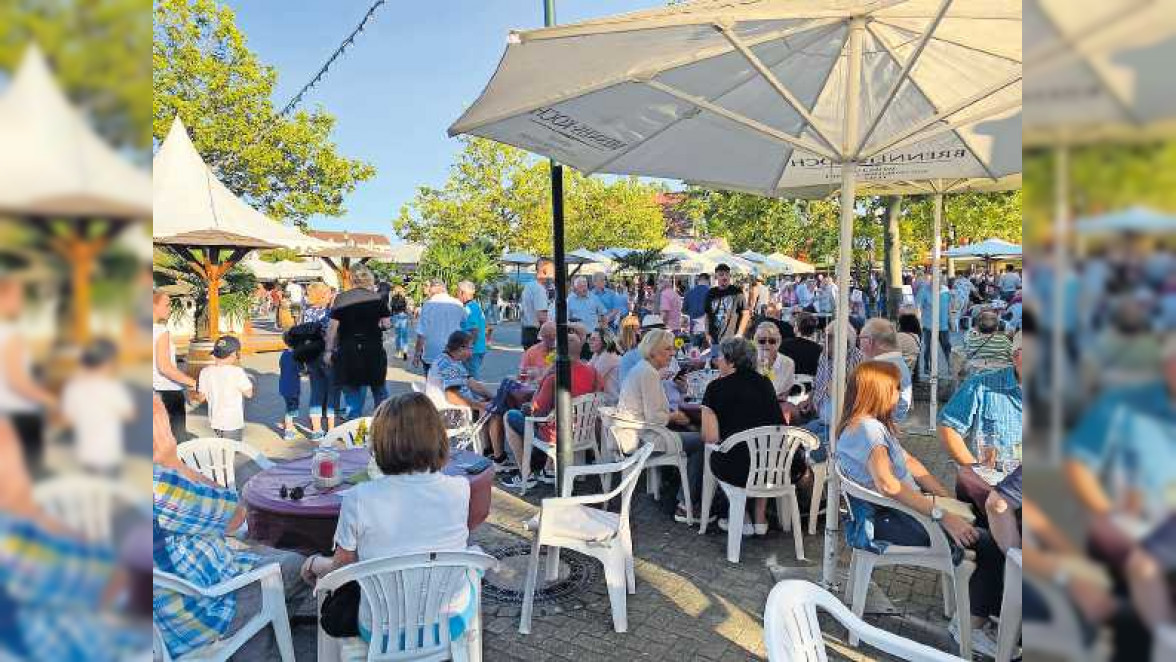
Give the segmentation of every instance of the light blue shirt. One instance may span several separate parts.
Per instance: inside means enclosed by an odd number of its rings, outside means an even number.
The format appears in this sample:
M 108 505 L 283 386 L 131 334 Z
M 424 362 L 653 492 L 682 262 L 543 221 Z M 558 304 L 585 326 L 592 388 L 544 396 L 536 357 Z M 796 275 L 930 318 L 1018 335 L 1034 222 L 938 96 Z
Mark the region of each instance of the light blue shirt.
M 455 331 L 462 329 L 467 313 L 460 301 L 446 294 L 438 294 L 427 300 L 421 308 L 416 330 L 417 335 L 422 336 L 425 342 L 422 357 L 423 362 L 432 364 L 443 351 L 450 335 Z
M 920 309 L 921 321 L 924 329 L 932 329 L 933 310 L 932 312 L 933 302 L 930 285 L 926 285 L 920 289 L 916 299 L 917 304 Z M 949 331 L 949 323 L 951 296 L 950 291 L 945 288 L 941 287 L 940 296 L 940 308 L 939 331 Z
M 630 371 L 643 359 L 636 347 L 622 354 L 618 367 L 618 379 L 619 383 L 624 384 Z
M 616 312 L 618 313 L 614 321 L 614 325 L 619 324 L 619 322 L 628 312 L 628 301 L 627 297 L 621 295 L 611 288 L 606 288 L 602 290 L 592 289 L 591 293 L 595 295 L 605 307 L 609 313 Z
M 883 424 L 874 418 L 864 418 L 844 431 L 838 439 L 836 451 L 838 465 L 846 477 L 861 486 L 871 490 L 877 489 L 869 470 L 869 457 L 875 447 L 883 447 L 887 450 L 895 477 L 902 481 L 910 483 L 914 482 L 906 463 L 906 454 L 899 442 Z
M 608 310 L 598 297 L 590 291 L 583 298 L 574 292 L 568 295 L 567 304 L 567 312 L 569 321 L 576 319 L 593 329 L 597 328 L 600 319 Z
M 1022 444 L 1023 420 L 1023 400 L 1022 389 L 1013 367 L 981 372 L 968 378 L 943 409 L 939 418 L 939 425 L 951 428 L 967 439 L 970 432 L 981 432 L 994 439 L 998 449 L 1009 449 L 1015 444 Z
M 485 354 L 487 350 L 486 336 L 487 324 L 483 309 L 475 298 L 465 304 L 466 317 L 462 324 L 461 330 L 474 333 L 472 349 L 473 354 Z

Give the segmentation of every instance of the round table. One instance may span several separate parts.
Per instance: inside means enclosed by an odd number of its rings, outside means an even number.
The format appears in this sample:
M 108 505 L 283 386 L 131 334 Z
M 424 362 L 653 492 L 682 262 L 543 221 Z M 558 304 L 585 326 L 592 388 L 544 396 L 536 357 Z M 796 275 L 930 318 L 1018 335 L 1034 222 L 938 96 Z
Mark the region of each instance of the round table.
M 370 455 L 365 448 L 340 450 L 341 473 L 345 482 L 334 488 L 320 492 L 311 483 L 310 471 L 312 456 L 279 463 L 258 473 L 246 483 L 242 491 L 242 499 L 246 506 L 249 538 L 274 548 L 329 554 L 333 548 L 333 541 L 341 505 L 341 494 L 353 486 L 345 479 L 367 468 Z M 479 474 L 468 475 L 462 467 L 481 457 L 469 451 L 453 451 L 443 474 L 467 477 L 471 487 L 468 526 L 471 531 L 485 521 L 489 513 L 494 474 L 492 465 Z M 288 487 L 305 486 L 305 495 L 299 500 L 283 499 L 278 495 L 282 484 Z
M 135 616 L 150 616 L 152 608 L 152 574 L 154 562 L 153 555 L 153 527 L 145 523 L 135 526 L 127 535 L 119 551 L 119 559 L 128 571 L 128 611 Z

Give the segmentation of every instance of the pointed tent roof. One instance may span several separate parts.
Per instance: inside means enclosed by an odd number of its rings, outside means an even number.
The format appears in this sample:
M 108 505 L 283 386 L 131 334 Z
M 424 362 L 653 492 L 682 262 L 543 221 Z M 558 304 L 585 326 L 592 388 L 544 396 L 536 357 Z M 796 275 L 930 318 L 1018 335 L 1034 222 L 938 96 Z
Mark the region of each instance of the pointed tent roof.
M 240 199 L 219 181 L 196 150 L 181 119 L 177 116 L 153 161 L 153 241 L 158 244 L 255 248 L 287 247 L 296 249 L 319 248 L 331 245 L 273 220 Z
M 121 220 L 150 219 L 152 211 L 150 175 L 135 167 L 97 135 L 81 113 L 72 106 L 56 82 L 43 54 L 37 46 L 30 45 L 9 86 L 0 97 L 0 180 L 0 211 L 19 215 L 106 218 Z

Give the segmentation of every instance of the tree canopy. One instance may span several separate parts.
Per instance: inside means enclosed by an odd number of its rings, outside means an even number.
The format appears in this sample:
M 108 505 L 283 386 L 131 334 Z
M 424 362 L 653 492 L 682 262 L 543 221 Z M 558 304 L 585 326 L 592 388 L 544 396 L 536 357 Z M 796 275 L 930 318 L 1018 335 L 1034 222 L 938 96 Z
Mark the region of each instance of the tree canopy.
M 342 156 L 330 138 L 336 119 L 321 108 L 298 111 L 289 116 L 279 116 L 271 101 L 278 74 L 250 51 L 230 9 L 211 0 L 156 0 L 154 10 L 153 83 L 154 88 L 152 134 L 157 141 L 164 137 L 177 113 L 185 123 L 198 150 L 212 169 L 230 190 L 276 219 L 305 224 L 307 217 L 318 214 L 337 216 L 344 213 L 343 199 L 358 183 L 374 176 L 374 169 L 366 163 Z
M 420 186 L 414 199 L 401 208 L 393 227 L 406 240 L 427 243 L 461 243 L 477 237 L 486 240 L 497 250 L 518 250 L 540 254 L 551 253 L 550 167 L 548 161 L 534 157 L 521 150 L 481 138 L 462 138 L 462 147 L 442 187 Z M 664 245 L 665 223 L 655 197 L 662 189 L 634 178 L 590 177 L 566 167 L 564 173 L 566 244 L 568 251 L 583 248 L 594 250 L 615 246 L 650 248 Z
M 152 143 L 147 103 L 152 94 L 149 66 L 146 56 L 152 36 L 147 0 L 58 0 L 54 2 L 0 2 L 0 70 L 12 71 L 30 44 L 35 42 L 45 52 L 60 83 L 72 101 L 90 117 L 99 133 L 115 145 L 146 153 Z

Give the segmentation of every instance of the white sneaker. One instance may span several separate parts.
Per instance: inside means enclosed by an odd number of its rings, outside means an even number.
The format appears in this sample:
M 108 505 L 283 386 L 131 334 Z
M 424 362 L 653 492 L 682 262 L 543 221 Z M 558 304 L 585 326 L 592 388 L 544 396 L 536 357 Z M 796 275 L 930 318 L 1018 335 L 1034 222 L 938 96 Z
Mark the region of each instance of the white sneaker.
M 751 523 L 745 520 L 743 523 L 742 535 L 745 537 L 749 537 L 755 534 L 755 530 Z M 723 531 L 728 531 L 728 521 L 725 517 L 718 520 L 718 527 Z
M 757 536 L 763 536 L 767 535 L 770 526 L 766 523 L 761 524 L 757 523 L 758 524 L 754 524 L 754 534 Z
M 535 476 L 530 476 L 525 482 L 520 474 L 516 474 L 503 480 L 502 484 L 504 487 L 516 490 L 522 490 L 523 488 L 530 489 L 534 488 L 538 483 L 534 477 Z
M 987 657 L 995 659 L 997 651 L 997 646 L 996 642 L 990 634 L 982 627 L 973 627 L 971 630 L 971 648 L 973 653 L 983 655 Z M 960 641 L 958 618 L 952 620 L 949 626 L 949 632 L 953 640 L 958 645 Z
M 554 485 L 556 481 L 556 477 L 554 472 L 550 472 L 545 469 L 534 475 L 536 480 L 547 485 Z

